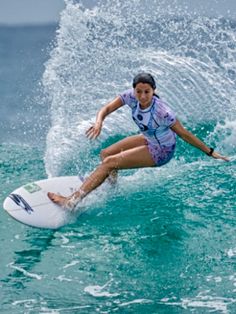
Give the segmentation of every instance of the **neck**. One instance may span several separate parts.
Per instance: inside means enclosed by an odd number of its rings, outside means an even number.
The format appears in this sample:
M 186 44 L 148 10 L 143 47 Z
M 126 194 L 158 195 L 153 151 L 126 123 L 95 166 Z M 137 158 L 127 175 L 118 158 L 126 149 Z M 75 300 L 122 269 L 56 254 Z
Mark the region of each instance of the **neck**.
M 148 109 L 146 108 L 150 107 L 151 103 L 152 105 L 152 100 L 150 103 L 143 105 L 140 103 L 139 104 L 140 108 L 143 109 Z

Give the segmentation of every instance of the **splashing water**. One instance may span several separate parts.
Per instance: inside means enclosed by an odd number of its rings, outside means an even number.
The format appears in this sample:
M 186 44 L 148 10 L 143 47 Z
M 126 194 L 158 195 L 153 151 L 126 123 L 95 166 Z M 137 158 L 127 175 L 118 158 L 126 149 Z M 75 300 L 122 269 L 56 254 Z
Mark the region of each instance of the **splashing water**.
M 201 124 L 212 123 L 213 128 L 227 120 L 231 121 L 236 119 L 235 94 L 236 62 L 235 23 L 221 18 L 207 18 L 180 12 L 173 7 L 164 5 L 165 1 L 141 1 L 101 1 L 92 9 L 86 9 L 81 5 L 72 1 L 66 1 L 66 7 L 62 14 L 59 28 L 57 32 L 56 47 L 51 53 L 51 57 L 47 64 L 43 79 L 43 83 L 51 105 L 51 119 L 52 125 L 47 137 L 47 148 L 45 156 L 46 169 L 49 176 L 62 174 L 68 161 L 80 164 L 80 171 L 86 170 L 87 164 L 90 170 L 97 162 L 89 161 L 92 150 L 101 146 L 99 142 L 91 144 L 85 139 L 84 132 L 94 120 L 98 109 L 125 89 L 130 87 L 134 75 L 142 70 L 151 72 L 157 79 L 158 91 L 161 97 L 166 100 L 176 112 L 180 119 L 191 127 Z M 107 119 L 101 141 L 112 135 L 122 136 L 133 134 L 136 130 L 126 109 L 122 109 Z
M 4 252 L 1 257 L 1 274 L 0 287 L 1 309 L 4 313 L 176 313 L 220 313 L 230 314 L 236 312 L 236 275 L 235 271 L 236 251 L 235 217 L 236 173 L 236 118 L 235 97 L 236 21 L 190 14 L 173 1 L 159 0 L 97 1 L 92 9 L 87 9 L 75 1 L 67 0 L 60 22 L 49 61 L 45 65 L 45 70 L 42 80 L 45 91 L 41 98 L 46 97 L 46 108 L 50 107 L 51 123 L 47 137 L 46 150 L 10 142 L 0 145 L 1 197 L 2 201 L 13 189 L 34 179 L 40 179 L 46 176 L 44 165 L 49 176 L 80 174 L 85 177 L 98 163 L 100 149 L 120 139 L 137 131 L 128 108 L 123 108 L 106 118 L 100 139 L 90 142 L 83 133 L 93 121 L 99 108 L 131 85 L 133 76 L 142 70 L 149 71 L 155 76 L 160 96 L 169 103 L 185 126 L 206 142 L 232 158 L 228 164 L 209 157 L 179 139 L 174 159 L 164 167 L 139 169 L 120 172 L 117 186 L 113 189 L 106 183 L 87 197 L 81 205 L 85 212 L 57 231 L 36 229 L 17 223 L 2 211 L 1 222 L 1 241 Z M 47 27 L 21 29 L 25 38 L 35 38 L 29 43 L 49 40 Z M 7 65 L 11 64 L 10 73 L 16 72 L 19 53 L 5 59 Z M 9 33 L 15 33 L 15 28 L 2 33 L 2 38 L 7 38 Z M 13 106 L 20 102 L 12 90 Z M 23 93 L 28 94 L 29 86 L 23 82 Z M 28 69 L 41 66 L 34 57 L 34 63 Z M 17 31 L 11 38 L 21 41 Z M 38 112 L 46 115 L 43 105 Z M 30 44 L 31 50 L 39 51 Z M 24 55 L 27 64 L 28 55 Z

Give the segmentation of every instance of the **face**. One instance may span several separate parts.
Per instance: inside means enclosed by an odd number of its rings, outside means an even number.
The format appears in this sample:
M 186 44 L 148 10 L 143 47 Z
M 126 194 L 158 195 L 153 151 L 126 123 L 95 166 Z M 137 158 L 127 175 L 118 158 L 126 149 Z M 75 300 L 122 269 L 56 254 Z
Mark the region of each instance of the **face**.
M 154 92 L 153 88 L 148 84 L 146 83 L 138 83 L 134 89 L 134 93 L 136 98 L 139 102 L 142 108 L 147 108 L 151 103 Z

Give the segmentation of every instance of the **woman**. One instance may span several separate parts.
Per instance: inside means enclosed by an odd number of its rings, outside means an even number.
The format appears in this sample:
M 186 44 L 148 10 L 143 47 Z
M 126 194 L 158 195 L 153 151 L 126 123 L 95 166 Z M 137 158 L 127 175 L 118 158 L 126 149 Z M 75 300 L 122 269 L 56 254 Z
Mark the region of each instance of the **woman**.
M 105 117 L 119 108 L 126 104 L 131 108 L 133 120 L 139 127 L 141 134 L 128 137 L 102 150 L 101 155 L 102 162 L 96 169 L 83 183 L 79 190 L 68 197 L 66 197 L 52 193 L 48 193 L 48 197 L 55 203 L 66 208 L 73 210 L 79 201 L 96 188 L 108 178 L 115 180 L 116 176 L 117 170 L 124 169 L 150 167 L 156 166 L 159 167 L 170 161 L 174 154 L 176 143 L 176 134 L 180 136 L 185 141 L 199 149 L 211 157 L 228 161 L 228 158 L 223 156 L 207 146 L 199 139 L 190 132 L 185 129 L 168 106 L 155 94 L 156 85 L 153 76 L 148 73 L 140 73 L 133 79 L 133 89 L 127 90 L 105 106 L 98 112 L 95 124 L 86 131 L 87 136 L 91 139 L 96 139 L 100 134 Z

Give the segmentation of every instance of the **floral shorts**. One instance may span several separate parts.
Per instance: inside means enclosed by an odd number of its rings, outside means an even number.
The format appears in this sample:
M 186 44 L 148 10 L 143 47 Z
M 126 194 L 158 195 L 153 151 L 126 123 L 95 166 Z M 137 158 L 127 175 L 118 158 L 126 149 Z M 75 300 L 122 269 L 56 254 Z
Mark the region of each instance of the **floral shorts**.
M 148 149 L 155 163 L 155 166 L 161 166 L 167 163 L 171 160 L 174 155 L 176 145 L 174 144 L 171 146 L 165 147 L 161 147 L 158 145 L 156 145 L 148 141 L 147 140 L 148 148 Z

